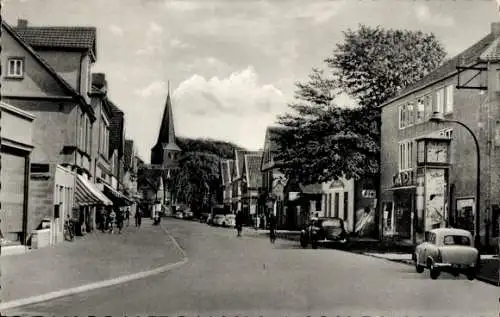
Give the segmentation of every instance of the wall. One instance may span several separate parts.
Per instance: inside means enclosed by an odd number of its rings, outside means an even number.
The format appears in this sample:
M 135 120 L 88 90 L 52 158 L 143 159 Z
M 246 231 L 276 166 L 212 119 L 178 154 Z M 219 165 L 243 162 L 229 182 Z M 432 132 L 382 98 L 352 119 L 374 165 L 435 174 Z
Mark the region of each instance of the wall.
M 51 67 L 72 87 L 77 91 L 80 91 L 79 86 L 80 66 L 81 62 L 82 54 L 81 52 L 75 52 L 55 50 L 37 50 L 37 52 L 44 60 L 48 62 Z
M 49 164 L 49 173 L 37 174 L 31 173 L 29 187 L 29 206 L 28 229 L 28 234 L 31 234 L 31 230 L 36 229 L 40 224 L 42 219 L 46 217 L 53 218 L 54 200 L 54 192 L 55 180 L 56 164 Z
M 1 64 L 3 69 L 7 70 L 7 59 L 10 57 L 24 57 L 24 77 L 21 79 L 8 79 L 4 77 L 2 79 L 1 92 L 3 97 L 8 96 L 65 96 L 65 91 L 60 83 L 57 83 L 53 78 L 39 62 L 7 32 L 2 27 L 2 53 L 0 57 Z
M 68 145 L 67 140 L 74 136 L 74 125 L 68 119 L 73 106 L 69 103 L 65 103 L 53 101 L 34 101 L 3 98 L 4 101 L 14 106 L 18 107 L 35 115 L 34 125 L 33 144 L 35 147 L 32 154 L 32 162 L 58 162 L 61 158 L 61 152 L 64 145 Z

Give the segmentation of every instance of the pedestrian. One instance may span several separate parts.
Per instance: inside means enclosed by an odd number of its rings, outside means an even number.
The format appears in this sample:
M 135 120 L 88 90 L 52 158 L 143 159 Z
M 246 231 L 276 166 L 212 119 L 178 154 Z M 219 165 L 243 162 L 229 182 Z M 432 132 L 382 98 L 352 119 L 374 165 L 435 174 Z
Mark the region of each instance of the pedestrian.
M 123 209 L 119 209 L 117 214 L 116 217 L 116 222 L 118 230 L 118 232 L 120 235 L 124 224 L 124 213 Z
M 108 227 L 108 231 L 111 235 L 114 231 L 114 228 L 116 220 L 116 214 L 114 210 L 111 210 L 111 211 L 108 217 L 109 217 Z
M 125 219 L 127 224 L 125 225 L 128 227 L 130 223 L 130 206 L 127 206 L 126 208 L 125 215 Z
M 237 211 L 235 222 L 236 221 L 237 236 L 240 237 L 241 237 L 243 224 L 243 215 L 241 211 Z
M 142 219 L 142 212 L 141 208 L 137 207 L 139 208 L 136 208 L 135 217 L 135 224 L 137 228 L 138 226 L 138 229 L 141 225 Z
M 269 221 L 270 239 L 271 243 L 274 243 L 276 238 L 276 230 L 277 222 L 276 217 L 272 211 L 269 216 Z

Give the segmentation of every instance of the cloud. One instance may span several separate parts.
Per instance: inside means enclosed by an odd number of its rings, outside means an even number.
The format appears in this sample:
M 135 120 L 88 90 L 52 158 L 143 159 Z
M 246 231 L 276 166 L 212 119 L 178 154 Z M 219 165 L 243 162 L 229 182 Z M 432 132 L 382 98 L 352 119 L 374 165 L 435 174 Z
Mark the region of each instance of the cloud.
M 163 44 L 163 40 L 162 36 L 160 36 L 163 32 L 163 27 L 153 21 L 151 21 L 148 28 L 146 32 L 146 38 L 144 42 L 140 48 L 136 51 L 136 55 L 142 56 L 147 55 L 152 55 L 158 53 L 163 53 L 164 51 Z
M 168 88 L 167 85 L 164 81 L 154 81 L 147 86 L 137 90 L 134 92 L 135 94 L 145 98 L 155 95 L 167 94 L 166 93 Z
M 293 19 L 302 18 L 312 19 L 315 23 L 320 24 L 324 23 L 328 21 L 333 17 L 337 15 L 347 2 L 344 0 L 336 0 L 334 1 L 320 1 L 305 3 L 301 1 L 300 4 L 292 5 L 289 11 L 285 11 L 285 17 L 289 19 Z
M 455 21 L 453 17 L 441 13 L 437 13 L 433 14 L 430 9 L 428 5 L 424 4 L 418 4 L 415 9 L 415 13 L 417 18 L 420 22 L 431 26 L 442 27 L 450 27 L 455 25 Z
M 187 43 L 184 42 L 177 38 L 174 38 L 170 40 L 170 46 L 173 48 L 182 49 L 189 48 L 192 46 Z
M 263 84 L 259 82 L 259 77 L 252 66 L 248 66 L 247 68 L 231 74 L 224 78 L 213 77 L 209 79 L 199 75 L 194 75 L 182 82 L 174 92 L 172 101 L 179 135 L 194 137 L 201 137 L 227 140 L 254 149 L 262 147 L 266 127 L 276 122 L 277 115 L 285 112 L 287 105 L 283 93 L 271 84 Z
M 164 5 L 165 3 L 165 9 L 169 10 L 186 12 L 184 11 L 194 11 L 199 9 L 202 7 L 201 3 L 189 0 L 165 0 Z
M 119 26 L 115 25 L 111 25 L 108 27 L 112 34 L 119 36 L 122 36 L 124 32 L 122 28 Z

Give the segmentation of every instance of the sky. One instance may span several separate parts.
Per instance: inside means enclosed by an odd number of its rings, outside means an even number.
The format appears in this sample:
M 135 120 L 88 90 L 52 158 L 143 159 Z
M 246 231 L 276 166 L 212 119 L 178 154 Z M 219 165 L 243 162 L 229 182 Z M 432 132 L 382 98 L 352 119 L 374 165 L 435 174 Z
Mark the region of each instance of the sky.
M 92 72 L 104 72 L 108 81 L 108 96 L 126 114 L 126 137 L 133 140 L 141 158 L 148 162 L 151 148 L 156 142 L 167 93 L 169 81 L 172 99 L 176 134 L 183 137 L 198 138 L 209 138 L 233 142 L 254 151 L 263 147 L 266 127 L 275 123 L 278 115 L 285 113 L 294 97 L 295 83 L 306 79 L 312 68 L 325 66 L 323 60 L 331 54 L 338 43 L 343 43 L 343 30 L 355 29 L 361 24 L 387 28 L 417 30 L 434 33 L 443 44 L 450 56 L 456 55 L 489 32 L 492 22 L 500 22 L 495 0 L 229 0 L 3 0 L 2 15 L 9 24 L 16 25 L 19 18 L 26 19 L 31 26 L 93 26 L 97 28 L 97 60 Z M 340 96 L 337 103 L 348 106 L 353 103 L 348 96 Z

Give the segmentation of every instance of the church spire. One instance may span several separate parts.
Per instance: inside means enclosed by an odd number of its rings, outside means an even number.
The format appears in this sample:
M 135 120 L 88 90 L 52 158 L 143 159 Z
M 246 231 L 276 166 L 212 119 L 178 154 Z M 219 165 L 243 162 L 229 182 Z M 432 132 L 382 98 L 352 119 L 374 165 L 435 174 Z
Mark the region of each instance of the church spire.
M 168 85 L 167 98 L 165 106 L 161 124 L 158 138 L 156 146 L 168 147 L 174 150 L 180 150 L 176 143 L 176 138 L 174 125 L 173 114 L 170 92 L 170 81 L 168 81 Z

